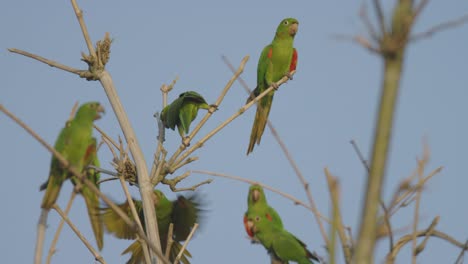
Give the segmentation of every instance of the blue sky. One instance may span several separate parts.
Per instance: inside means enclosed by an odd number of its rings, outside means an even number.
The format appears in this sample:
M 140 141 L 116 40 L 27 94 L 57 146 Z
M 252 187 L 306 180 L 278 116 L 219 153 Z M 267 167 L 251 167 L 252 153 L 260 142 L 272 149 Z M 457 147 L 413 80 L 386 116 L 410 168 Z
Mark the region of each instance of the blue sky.
M 118 92 L 137 135 L 148 164 L 156 147 L 156 128 L 153 113 L 162 109 L 160 86 L 179 75 L 180 79 L 168 99 L 173 100 L 181 91 L 194 90 L 204 95 L 208 102 L 214 102 L 232 74 L 219 57 L 225 54 L 236 66 L 246 54 L 250 59 L 242 76 L 253 89 L 256 81 L 256 64 L 262 48 L 271 41 L 278 23 L 285 17 L 296 17 L 301 23 L 294 43 L 299 53 L 298 71 L 293 80 L 284 85 L 276 95 L 270 117 L 308 181 L 320 212 L 329 215 L 330 203 L 323 168 L 328 167 L 340 180 L 342 191 L 342 212 L 345 222 L 357 234 L 366 173 L 348 141 L 355 139 L 367 158 L 370 151 L 382 72 L 381 60 L 357 45 L 332 38 L 337 34 L 364 34 L 365 30 L 359 18 L 359 10 L 363 1 L 285 1 L 234 1 L 226 2 L 207 0 L 186 3 L 143 1 L 134 2 L 120 1 L 80 1 L 93 43 L 109 32 L 114 40 L 107 69 L 112 75 Z M 431 150 L 431 159 L 426 172 L 444 165 L 443 171 L 429 182 L 422 197 L 420 226 L 426 228 L 436 215 L 442 216 L 437 228 L 464 242 L 467 238 L 468 211 L 464 203 L 468 198 L 466 169 L 468 142 L 468 127 L 465 116 L 468 111 L 467 69 L 468 25 L 462 25 L 411 45 L 407 52 L 383 197 L 389 200 L 400 181 L 412 173 L 422 152 L 422 140 L 426 136 Z M 66 1 L 19 1 L 2 1 L 0 11 L 0 28 L 2 35 L 0 46 L 0 103 L 24 120 L 49 143 L 53 144 L 74 103 L 98 100 L 104 104 L 108 113 L 96 123 L 115 138 L 122 134 L 103 90 L 98 82 L 90 82 L 24 57 L 9 53 L 6 48 L 19 48 L 77 68 L 86 67 L 80 60 L 80 52 L 87 50 L 70 3 Z M 4 179 L 0 196 L 6 204 L 0 223 L 2 257 L 6 262 L 27 263 L 32 260 L 42 195 L 37 189 L 49 173 L 50 154 L 30 136 L 5 116 L 0 114 L 0 157 Z M 301 185 L 270 132 L 266 130 L 261 143 L 249 157 L 245 155 L 254 113 L 251 109 L 233 122 L 195 153 L 200 159 L 182 169 L 180 174 L 189 169 L 207 170 L 240 176 L 268 184 L 307 201 Z M 208 212 L 199 232 L 189 246 L 194 263 L 270 263 L 263 247 L 250 244 L 243 229 L 242 216 L 246 209 L 247 184 L 216 177 L 214 183 L 200 188 L 208 204 Z M 319 230 L 311 213 L 274 193 L 267 192 L 268 200 L 281 214 L 286 227 L 320 255 L 326 256 Z M 435 24 L 468 13 L 468 2 L 461 0 L 431 1 L 415 26 L 415 32 L 423 31 Z M 93 258 L 67 226 L 62 234 L 54 263 L 93 263 Z M 223 103 L 199 134 L 206 134 L 242 106 L 246 98 L 243 88 L 236 82 Z M 453 263 L 460 251 L 456 248 L 434 237 L 419 258 L 419 263 Z M 130 243 L 106 235 L 103 255 L 108 263 L 122 263 L 129 258 L 119 254 Z M 84 234 L 94 243 L 83 200 L 78 197 L 70 216 Z M 393 226 L 408 232 L 414 211 L 409 207 L 401 210 L 393 220 Z M 123 201 L 123 195 L 116 182 L 103 185 L 101 190 L 117 201 Z M 50 243 L 60 216 L 52 212 L 49 218 L 45 249 Z M 171 154 L 180 143 L 178 134 L 168 130 L 166 147 Z M 376 263 L 381 262 L 389 246 L 385 239 L 378 244 Z M 71 191 L 71 183 L 65 183 L 58 203 L 64 207 Z M 110 168 L 111 153 L 104 149 L 99 153 L 103 168 Z M 211 177 L 194 175 L 180 185 L 187 186 Z M 409 263 L 409 250 L 403 250 L 396 263 Z M 387 15 L 393 1 L 384 1 Z M 131 193 L 138 198 L 139 192 L 132 187 Z M 163 187 L 169 197 L 176 197 Z

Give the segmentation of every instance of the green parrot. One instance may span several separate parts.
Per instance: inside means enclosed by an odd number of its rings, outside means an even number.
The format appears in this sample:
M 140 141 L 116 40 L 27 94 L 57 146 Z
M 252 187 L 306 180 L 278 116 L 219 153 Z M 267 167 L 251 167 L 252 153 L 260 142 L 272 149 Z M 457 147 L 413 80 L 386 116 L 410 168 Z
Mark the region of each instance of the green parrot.
M 283 228 L 283 224 L 281 218 L 274 208 L 268 205 L 264 191 L 262 187 L 258 183 L 250 186 L 247 200 L 248 208 L 244 215 L 244 226 L 247 233 L 251 239 L 254 239 L 254 235 L 251 231 L 250 227 L 248 225 L 248 216 L 251 212 L 260 213 L 263 215 L 265 215 L 272 225 L 274 225 L 280 228 Z
M 197 115 L 199 109 L 209 109 L 210 107 L 205 100 L 201 95 L 193 91 L 186 91 L 188 92 L 181 93 L 178 98 L 171 103 L 165 107 L 161 113 L 161 119 L 166 128 L 171 128 L 169 129 L 175 130 L 176 125 L 180 136 L 184 139 L 185 135 L 189 133 L 190 125 Z
M 99 178 L 99 174 L 93 170 L 85 170 L 89 164 L 98 165 L 96 150 L 96 141 L 92 136 L 92 129 L 93 121 L 101 118 L 100 114 L 104 112 L 104 108 L 97 102 L 89 102 L 80 106 L 75 116 L 71 121 L 67 121 L 58 138 L 55 144 L 55 149 L 75 167 L 78 171 L 85 172 L 87 177 L 95 183 Z M 40 190 L 46 190 L 41 207 L 48 210 L 54 205 L 58 197 L 62 184 L 71 174 L 61 166 L 60 162 L 53 156 L 48 180 L 40 186 Z M 102 225 L 97 217 L 98 197 L 87 189 L 83 187 L 81 191 L 88 207 L 88 212 L 99 249 L 102 249 L 103 243 L 103 230 Z M 72 178 L 74 184 L 77 179 Z
M 308 251 L 305 244 L 293 235 L 283 228 L 272 223 L 265 214 L 253 211 L 249 213 L 247 217 L 248 219 L 247 225 L 250 230 L 265 248 L 271 254 L 277 259 L 285 263 L 292 261 L 302 264 L 311 264 L 313 260 L 320 262 L 319 258 L 314 254 Z
M 272 42 L 264 48 L 260 56 L 257 69 L 257 85 L 255 89 L 248 98 L 247 103 L 263 92 L 272 85 L 277 88 L 275 83 L 285 76 L 290 76 L 290 72 L 296 69 L 297 61 L 297 52 L 293 45 L 294 38 L 298 30 L 299 21 L 294 18 L 287 18 L 282 20 L 277 28 L 275 36 Z M 259 145 L 267 122 L 273 99 L 274 91 L 266 95 L 258 102 L 257 109 L 250 137 L 249 147 L 248 145 L 247 155 L 253 151 L 255 143 Z
M 159 190 L 155 190 L 154 195 L 155 209 L 157 213 L 158 227 L 163 254 L 166 249 L 168 232 L 170 223 L 173 223 L 173 238 L 174 242 L 171 249 L 169 259 L 174 261 L 182 246 L 180 242 L 186 240 L 194 224 L 200 220 L 201 213 L 200 204 L 198 200 L 198 196 L 194 195 L 187 198 L 183 196 L 178 196 L 177 200 L 171 201 Z M 125 239 L 136 239 L 136 233 L 110 208 L 102 208 L 101 216 L 107 231 L 118 238 Z M 139 241 L 135 241 L 126 249 L 121 254 L 133 253 L 131 257 L 126 263 L 129 264 L 143 263 L 143 252 Z M 137 211 L 140 219 L 144 227 L 144 215 L 141 201 L 133 199 Z M 118 205 L 131 218 L 133 217 L 128 202 Z M 185 264 L 190 264 L 188 259 L 192 255 L 185 249 L 180 261 Z
M 80 192 L 82 195 L 85 201 L 92 228 L 99 250 L 102 250 L 103 244 L 103 223 L 99 214 L 99 199 L 98 195 L 89 189 L 86 185 L 82 184 Z M 100 187 L 97 183 L 100 178 L 100 173 L 96 170 L 91 168 L 85 169 L 89 165 L 99 167 L 99 161 L 97 157 L 97 143 L 96 138 L 93 137 L 91 140 L 85 155 L 85 161 L 84 165 L 86 176 L 89 180 L 93 182 L 98 189 Z M 79 182 L 76 177 L 72 177 L 72 181 L 75 186 Z

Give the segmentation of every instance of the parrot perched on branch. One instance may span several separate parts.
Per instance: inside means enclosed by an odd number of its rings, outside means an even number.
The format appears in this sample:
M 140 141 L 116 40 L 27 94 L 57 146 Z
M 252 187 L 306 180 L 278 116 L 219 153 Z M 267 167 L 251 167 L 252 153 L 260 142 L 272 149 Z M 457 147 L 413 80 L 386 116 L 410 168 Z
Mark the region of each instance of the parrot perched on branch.
M 268 87 L 273 86 L 277 88 L 275 83 L 285 76 L 290 76 L 290 72 L 296 69 L 297 61 L 297 52 L 293 45 L 294 38 L 298 30 L 299 21 L 294 18 L 286 18 L 281 21 L 277 28 L 273 41 L 263 49 L 259 59 L 257 70 L 257 85 L 255 89 L 250 95 L 246 103 L 249 102 L 266 90 Z M 253 151 L 255 143 L 259 145 L 267 122 L 273 99 L 274 91 L 272 91 L 257 102 L 257 109 L 252 129 L 248 148 L 247 155 Z
M 266 217 L 272 224 L 280 228 L 283 228 L 283 224 L 281 218 L 274 208 L 268 205 L 265 194 L 263 189 L 260 185 L 254 184 L 249 189 L 248 197 L 247 202 L 248 208 L 244 215 L 244 226 L 247 233 L 251 239 L 254 239 L 254 235 L 251 231 L 250 227 L 248 225 L 248 216 L 250 212 L 260 213 Z
M 250 229 L 249 233 L 253 234 L 267 250 L 271 254 L 277 259 L 285 263 L 292 261 L 302 264 L 313 264 L 312 260 L 319 262 L 319 258 L 308 250 L 305 244 L 293 235 L 283 228 L 271 221 L 267 215 L 261 212 L 256 212 L 253 210 L 247 216 L 247 223 L 246 227 Z
M 61 131 L 57 139 L 54 147 L 68 162 L 80 172 L 83 172 L 88 179 L 95 183 L 99 180 L 99 173 L 90 169 L 85 169 L 89 165 L 98 165 L 96 149 L 96 139 L 92 137 L 92 131 L 93 121 L 99 119 L 104 111 L 104 108 L 97 102 L 89 102 L 80 106 L 75 116 L 71 121 L 67 121 L 64 128 Z M 61 187 L 64 181 L 72 175 L 63 168 L 58 159 L 53 156 L 48 180 L 40 186 L 40 190 L 46 190 L 41 207 L 48 210 L 52 208 L 58 198 Z M 103 228 L 98 216 L 98 211 L 99 203 L 97 195 L 92 192 L 82 184 L 80 192 L 83 196 L 86 202 L 91 223 L 99 250 L 103 248 Z M 72 181 L 75 185 L 78 181 L 73 175 Z
M 184 139 L 186 134 L 188 134 L 190 129 L 190 125 L 197 115 L 199 109 L 209 109 L 210 107 L 205 100 L 201 95 L 193 91 L 186 91 L 188 92 L 181 93 L 177 99 L 170 104 L 165 107 L 161 113 L 161 120 L 167 129 L 168 128 L 175 130 L 176 125 L 181 138 Z
M 153 195 L 157 217 L 160 240 L 163 254 L 165 253 L 170 222 L 173 223 L 173 238 L 174 242 L 170 251 L 169 260 L 174 261 L 182 246 L 180 242 L 186 240 L 193 226 L 201 217 L 200 201 L 198 201 L 198 196 L 194 195 L 187 198 L 183 196 L 178 196 L 177 200 L 171 201 L 159 190 L 155 190 Z M 102 208 L 101 216 L 107 231 L 118 238 L 125 239 L 136 239 L 136 233 L 110 208 Z M 123 254 L 132 253 L 132 255 L 126 264 L 131 264 L 142 263 L 144 258 L 142 248 L 140 242 L 136 241 L 121 253 Z M 133 199 L 138 214 L 143 226 L 145 225 L 142 205 L 141 201 Z M 128 202 L 118 205 L 131 218 L 133 218 Z M 190 264 L 188 259 L 192 255 L 186 250 L 185 250 L 180 261 L 185 264 Z

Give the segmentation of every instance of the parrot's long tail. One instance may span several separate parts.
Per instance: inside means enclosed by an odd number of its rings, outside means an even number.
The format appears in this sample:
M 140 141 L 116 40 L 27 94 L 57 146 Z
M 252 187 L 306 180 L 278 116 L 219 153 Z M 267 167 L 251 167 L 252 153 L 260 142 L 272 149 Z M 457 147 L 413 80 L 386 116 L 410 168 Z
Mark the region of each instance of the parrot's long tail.
M 99 199 L 97 195 L 89 189 L 87 187 L 83 187 L 82 193 L 86 204 L 90 221 L 92 228 L 99 250 L 102 250 L 103 246 L 103 221 L 101 221 L 101 217 L 99 209 Z
M 142 263 L 143 261 L 143 253 L 141 245 L 138 240 L 133 243 L 126 249 L 122 252 L 122 255 L 129 253 L 133 253 L 132 254 L 130 258 L 126 263 L 127 264 L 135 264 Z
M 256 114 L 252 128 L 249 145 L 247 152 L 247 155 L 253 151 L 255 144 L 260 144 L 261 138 L 264 132 L 267 122 L 273 98 L 273 93 L 270 94 L 263 97 L 257 105 L 257 109 Z
M 174 261 L 182 248 L 182 246 L 179 242 L 175 241 L 174 242 L 172 245 L 170 254 L 169 259 L 172 263 Z M 190 264 L 190 262 L 187 258 L 192 257 L 191 253 L 186 249 L 185 249 L 180 259 L 180 262 L 184 264 Z
M 59 195 L 61 189 L 62 181 L 58 180 L 51 176 L 52 182 L 48 180 L 47 182 L 42 185 L 41 185 L 40 189 L 41 191 L 45 189 L 46 191 L 43 198 L 41 206 L 41 208 L 47 209 L 51 209 L 55 203 Z

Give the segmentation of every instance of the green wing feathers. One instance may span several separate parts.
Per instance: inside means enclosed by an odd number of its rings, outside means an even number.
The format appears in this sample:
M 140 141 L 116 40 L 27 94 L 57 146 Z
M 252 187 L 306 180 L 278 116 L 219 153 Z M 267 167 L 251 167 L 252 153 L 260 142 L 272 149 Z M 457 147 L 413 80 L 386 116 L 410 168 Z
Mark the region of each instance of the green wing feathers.
M 61 131 L 54 146 L 57 151 L 74 167 L 79 171 L 83 171 L 84 160 L 83 160 L 91 138 L 92 138 L 92 129 L 93 121 L 100 118 L 100 113 L 104 112 L 104 108 L 97 102 L 89 102 L 80 106 L 74 118 L 70 121 L 66 122 L 65 126 Z M 63 183 L 69 176 L 69 172 L 63 168 L 55 157 L 52 157 L 51 166 L 48 181 L 40 187 L 41 190 L 46 189 L 41 207 L 45 209 L 50 209 L 56 201 Z
M 167 239 L 169 226 L 172 222 L 174 226 L 173 233 L 173 238 L 174 242 L 170 252 L 170 260 L 173 261 L 179 252 L 181 248 L 180 242 L 186 240 L 194 224 L 200 220 L 201 204 L 198 200 L 198 196 L 194 195 L 188 197 L 180 196 L 175 200 L 171 202 L 160 190 L 154 190 L 155 209 L 157 213 L 158 226 L 162 249 L 164 253 L 167 245 Z M 107 231 L 118 238 L 125 239 L 136 239 L 135 231 L 130 229 L 128 225 L 110 208 L 102 208 L 101 211 L 102 220 Z M 124 254 L 131 253 L 132 255 L 127 263 L 140 263 L 143 259 L 140 242 L 136 241 L 121 253 Z M 144 218 L 141 201 L 134 200 L 136 208 L 143 225 Z M 124 204 L 117 205 L 131 218 L 131 212 L 127 201 Z M 181 259 L 181 263 L 189 263 L 190 254 L 186 249 Z
M 99 211 L 99 198 L 97 194 L 92 191 L 84 185 L 82 187 L 81 193 L 85 201 L 87 208 L 88 214 L 92 228 L 99 250 L 102 250 L 103 246 L 103 223 L 100 216 Z M 100 178 L 100 173 L 94 169 L 86 167 L 89 165 L 93 165 L 99 168 L 99 161 L 97 155 L 97 143 L 95 138 L 92 138 L 90 144 L 87 149 L 86 153 L 84 157 L 84 171 L 88 179 L 93 182 L 99 190 L 99 185 L 97 184 Z
M 180 94 L 178 98 L 164 108 L 161 114 L 161 119 L 164 124 L 166 128 L 169 128 L 173 130 L 177 127 L 178 131 L 182 138 L 189 133 L 191 124 L 196 117 L 199 109 L 209 109 L 209 106 L 203 97 L 199 94 L 193 91 L 189 91 Z
M 298 21 L 293 18 L 286 18 L 279 24 L 273 41 L 262 50 L 257 67 L 257 84 L 256 88 L 248 98 L 247 102 L 251 101 L 255 97 L 259 95 L 272 85 L 278 81 L 292 70 L 296 68 L 297 60 L 297 53 L 293 46 L 294 38 L 298 28 Z M 273 99 L 274 90 L 271 93 L 262 98 L 258 104 L 253 126 L 251 132 L 247 155 L 253 151 L 255 144 L 259 145 L 267 122 Z

